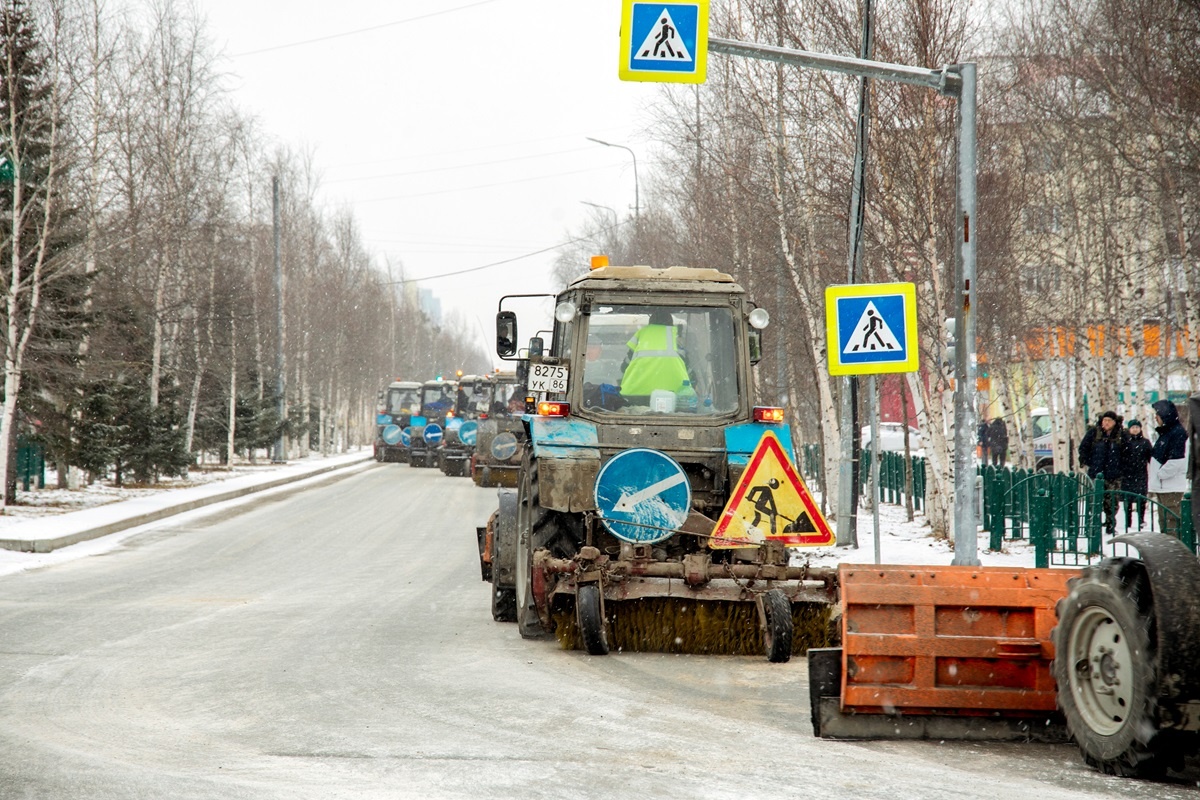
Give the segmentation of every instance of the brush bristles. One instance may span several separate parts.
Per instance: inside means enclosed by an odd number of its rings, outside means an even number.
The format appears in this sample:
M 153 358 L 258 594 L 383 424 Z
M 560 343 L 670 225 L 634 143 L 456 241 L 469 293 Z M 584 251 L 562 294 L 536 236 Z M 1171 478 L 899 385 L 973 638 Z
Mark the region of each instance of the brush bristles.
M 679 653 L 717 655 L 763 655 L 764 649 L 755 604 L 751 602 L 682 600 L 671 598 L 645 598 L 615 602 L 606 600 L 605 609 L 608 625 L 608 641 L 612 651 Z M 794 630 L 792 654 L 804 654 L 809 647 L 826 647 L 832 643 L 830 620 L 833 608 L 827 604 L 801 603 L 792 605 Z M 556 601 L 553 616 L 556 637 L 563 649 L 582 649 L 572 600 L 561 596 Z

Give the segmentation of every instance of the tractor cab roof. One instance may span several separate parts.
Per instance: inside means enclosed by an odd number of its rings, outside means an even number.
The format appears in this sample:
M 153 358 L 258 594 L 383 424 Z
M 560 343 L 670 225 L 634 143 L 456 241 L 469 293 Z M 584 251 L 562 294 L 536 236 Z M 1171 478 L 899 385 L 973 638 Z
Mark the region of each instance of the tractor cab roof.
M 593 269 L 572 281 L 569 289 L 584 288 L 603 290 L 613 288 L 619 283 L 622 289 L 640 290 L 650 292 L 710 292 L 724 294 L 740 294 L 744 291 L 734 280 L 732 276 L 714 269 L 679 266 L 656 268 L 645 266 L 606 266 Z

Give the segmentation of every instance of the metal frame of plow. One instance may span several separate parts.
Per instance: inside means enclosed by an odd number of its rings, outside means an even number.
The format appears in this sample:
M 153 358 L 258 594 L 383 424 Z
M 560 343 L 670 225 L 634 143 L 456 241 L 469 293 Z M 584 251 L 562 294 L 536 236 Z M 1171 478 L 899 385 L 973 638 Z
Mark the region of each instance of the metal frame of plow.
M 959 297 L 955 307 L 956 330 L 962 343 L 956 350 L 955 379 L 954 539 L 955 545 L 954 565 L 978 566 L 977 522 L 975 472 L 972 459 L 975 425 L 976 350 L 975 345 L 976 233 L 976 65 L 972 63 L 948 65 L 936 70 L 711 37 L 707 40 L 709 52 L 769 61 L 925 87 L 957 100 L 958 112 L 957 218 L 961 225 L 956 253 L 955 284 Z

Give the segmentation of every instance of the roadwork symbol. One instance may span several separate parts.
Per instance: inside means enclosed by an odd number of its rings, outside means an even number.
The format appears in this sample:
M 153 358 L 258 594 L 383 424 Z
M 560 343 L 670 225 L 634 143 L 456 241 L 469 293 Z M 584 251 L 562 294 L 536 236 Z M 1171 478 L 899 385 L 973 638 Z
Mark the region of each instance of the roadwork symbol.
M 678 61 L 690 62 L 692 58 L 680 36 L 677 27 L 668 10 L 664 7 L 655 24 L 638 49 L 637 58 L 641 60 Z
M 869 301 L 866 306 L 855 328 L 855 332 L 848 341 L 843 353 L 847 354 L 863 351 L 898 351 L 902 349 L 897 338 L 881 315 L 874 302 Z
M 754 546 L 768 540 L 778 541 L 788 546 L 826 546 L 834 543 L 835 536 L 813 500 L 811 493 L 792 465 L 774 433 L 767 430 L 755 449 L 724 510 L 713 531 L 709 546 L 714 549 Z

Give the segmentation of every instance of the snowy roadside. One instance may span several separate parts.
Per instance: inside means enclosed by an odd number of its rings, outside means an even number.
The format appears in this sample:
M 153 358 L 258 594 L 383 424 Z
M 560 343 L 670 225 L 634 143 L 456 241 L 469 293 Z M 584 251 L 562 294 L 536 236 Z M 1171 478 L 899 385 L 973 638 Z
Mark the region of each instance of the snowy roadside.
M 232 469 L 192 471 L 187 479 L 168 480 L 152 487 L 115 487 L 102 482 L 78 491 L 49 489 L 18 493 L 18 504 L 7 508 L 0 518 L 0 537 L 9 549 L 0 549 L 0 576 L 113 550 L 129 537 L 161 525 L 168 517 L 172 523 L 212 514 L 252 499 L 299 488 L 310 482 L 328 481 L 331 472 L 373 465 L 370 449 L 360 449 L 327 457 L 316 455 L 282 464 L 236 464 Z M 55 548 L 48 552 L 28 552 L 49 541 L 66 538 L 75 537 L 77 543 Z M 48 473 L 48 486 L 55 475 Z
M 908 522 L 903 506 L 880 504 L 880 564 L 950 565 L 954 557 L 953 543 L 949 540 L 934 538 L 924 516 L 916 513 L 913 522 Z M 836 566 L 839 562 L 876 564 L 872 516 L 870 509 L 864 506 L 858 510 L 858 548 L 840 547 L 809 548 L 792 550 L 791 563 L 799 565 L 807 563 L 816 566 Z M 981 530 L 978 535 L 977 555 L 982 566 L 1031 567 L 1035 566 L 1035 550 L 1030 540 L 1015 540 L 1005 541 L 1001 550 L 996 552 L 990 551 L 990 533 Z

